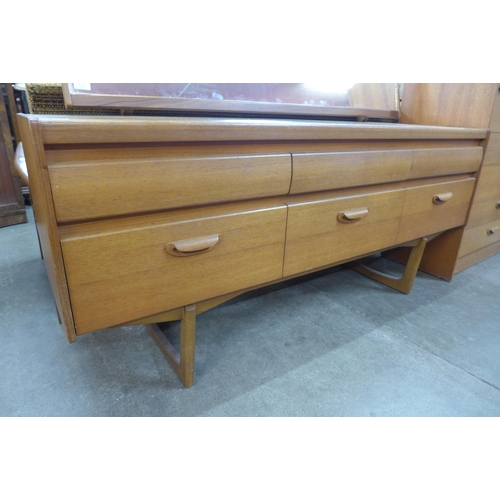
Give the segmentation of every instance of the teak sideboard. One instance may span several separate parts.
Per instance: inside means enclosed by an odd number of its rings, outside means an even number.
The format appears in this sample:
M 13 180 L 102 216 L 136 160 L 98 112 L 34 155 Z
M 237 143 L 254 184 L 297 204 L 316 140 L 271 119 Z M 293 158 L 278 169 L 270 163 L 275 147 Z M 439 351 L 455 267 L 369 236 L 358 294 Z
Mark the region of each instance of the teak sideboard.
M 246 291 L 404 245 L 411 248 L 407 270 L 401 279 L 377 275 L 365 267 L 357 269 L 407 293 L 428 240 L 440 241 L 442 233 L 465 224 L 483 156 L 483 144 L 489 133 L 488 129 L 373 123 L 272 119 L 161 117 L 108 117 L 26 115 L 19 117 L 35 215 L 43 255 L 61 322 L 70 343 L 84 333 L 115 326 L 181 320 L 181 348 L 177 353 L 157 328 L 151 327 L 153 337 L 186 386 L 193 385 L 196 315 Z

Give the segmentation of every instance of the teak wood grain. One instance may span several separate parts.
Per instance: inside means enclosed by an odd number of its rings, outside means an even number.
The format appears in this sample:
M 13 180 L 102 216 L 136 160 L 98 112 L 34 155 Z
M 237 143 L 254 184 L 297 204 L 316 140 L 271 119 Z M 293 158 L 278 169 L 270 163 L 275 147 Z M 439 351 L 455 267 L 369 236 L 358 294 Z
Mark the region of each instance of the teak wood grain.
M 200 157 L 188 158 L 167 158 L 97 161 L 86 163 L 61 164 L 49 167 L 49 171 L 57 219 L 62 222 L 105 217 L 134 213 L 159 211 L 169 209 L 283 195 L 288 193 L 291 179 L 291 159 L 289 154 L 277 155 Z
M 489 166 L 500 165 L 500 133 L 491 133 L 488 143 L 487 149 L 484 155 L 483 166 Z
M 384 151 L 378 151 L 315 153 L 293 154 L 293 177 L 290 194 L 337 189 L 354 186 L 359 186 L 407 180 L 411 168 L 412 150 L 394 150 Z
M 422 187 L 414 187 L 406 190 L 405 198 L 400 227 L 396 243 L 402 243 L 414 239 L 456 227 L 464 224 L 468 213 L 475 182 L 475 177 L 464 180 L 440 183 Z M 451 193 L 452 197 L 443 204 L 435 204 L 435 195 Z
M 497 95 L 495 101 L 491 118 L 490 125 L 489 125 L 492 132 L 500 132 L 500 93 L 497 93 Z
M 414 149 L 413 151 L 411 171 L 409 177 L 411 179 L 442 176 L 446 175 L 466 173 L 473 173 L 479 170 L 483 157 L 483 147 L 451 148 Z
M 491 132 L 485 143 L 485 152 L 483 162 L 466 226 L 459 250 L 459 257 L 456 267 L 456 273 L 494 254 L 497 244 L 491 242 L 491 238 L 486 238 L 482 229 L 499 217 L 498 203 L 500 199 L 500 93 L 497 92 L 490 123 Z
M 292 154 L 293 168 L 293 178 L 290 194 L 294 194 L 337 189 L 354 186 L 360 186 L 402 181 L 409 179 L 414 179 L 476 172 L 480 167 L 483 155 L 483 147 L 451 148 L 442 148 L 382 150 L 317 153 Z
M 40 243 L 43 253 L 45 266 L 60 319 L 64 327 L 68 341 L 73 343 L 76 339 L 76 335 L 68 289 L 67 279 L 62 256 L 54 208 L 51 196 L 51 188 L 44 155 L 43 142 L 38 121 L 35 117 L 28 120 L 24 117 L 20 117 L 19 124 L 30 180 L 30 192 L 33 203 L 33 207 Z
M 284 267 L 284 276 L 288 276 L 344 260 L 350 257 L 353 258 L 377 249 L 385 248 L 395 244 L 404 200 L 404 189 L 379 193 L 349 197 L 329 198 L 319 201 L 290 204 L 288 217 Z M 346 211 L 358 210 L 362 208 L 367 209 L 367 215 L 354 222 L 345 224 L 338 219 L 338 215 Z
M 457 273 L 500 252 L 500 240 L 495 243 L 489 244 L 477 250 L 460 257 L 457 261 L 455 271 Z
M 474 227 L 466 228 L 464 232 L 464 238 L 460 248 L 459 257 L 462 257 L 472 252 L 474 252 L 484 247 L 491 245 L 500 241 L 500 230 L 497 229 L 500 225 L 500 215 L 495 219 Z
M 61 242 L 75 319 L 76 330 L 79 334 L 186 305 L 276 279 L 281 278 L 286 220 L 286 207 L 233 213 L 212 217 L 208 214 L 203 218 L 181 222 L 161 224 L 155 217 L 152 224 L 142 223 L 133 229 L 127 227 L 121 231 L 119 223 L 109 232 L 100 231 L 78 237 L 63 237 Z M 170 242 L 218 234 L 220 240 L 210 251 L 188 257 L 174 257 L 165 250 Z M 118 292 L 120 300 L 115 300 Z
M 484 128 L 489 127 L 490 119 L 498 92 L 498 84 L 492 83 L 478 83 L 473 85 L 465 83 L 405 83 L 402 97 L 400 122 L 427 125 L 437 125 L 459 127 L 475 127 Z
M 443 235 L 429 242 L 425 255 L 436 256 L 438 272 L 452 268 L 481 161 L 482 147 L 489 133 L 486 128 L 462 128 L 374 123 L 340 123 L 300 120 L 55 116 L 23 116 L 23 139 L 33 189 L 35 208 L 50 279 L 68 339 L 97 329 L 158 319 L 180 319 L 182 310 L 195 304 L 198 312 L 253 288 L 345 262 L 444 231 Z
M 46 145 L 45 155 L 49 166 L 80 162 L 100 162 L 110 160 L 122 160 L 154 158 L 188 158 L 222 156 L 244 156 L 286 154 L 348 152 L 411 149 L 472 148 L 480 146 L 483 141 L 479 139 L 419 140 L 333 140 L 311 141 L 231 141 L 184 143 L 170 143 L 166 142 L 152 143 L 104 144 L 80 144 Z
M 39 115 L 44 143 L 48 145 L 65 144 L 100 144 L 172 142 L 267 141 L 367 140 L 398 140 L 485 139 L 488 133 L 486 128 L 430 126 L 418 126 L 410 124 L 358 123 L 346 122 L 329 122 L 309 120 L 235 119 L 192 118 L 182 117 L 119 117 Z

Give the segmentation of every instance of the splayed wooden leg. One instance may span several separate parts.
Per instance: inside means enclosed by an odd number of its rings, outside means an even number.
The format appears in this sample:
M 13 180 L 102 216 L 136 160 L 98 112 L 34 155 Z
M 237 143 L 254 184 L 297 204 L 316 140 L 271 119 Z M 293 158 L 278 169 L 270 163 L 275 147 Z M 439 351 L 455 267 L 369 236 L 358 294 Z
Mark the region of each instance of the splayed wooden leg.
M 413 247 L 410 253 L 403 275 L 399 278 L 375 270 L 363 264 L 356 263 L 351 266 L 352 269 L 370 278 L 406 294 L 410 292 L 420 264 L 425 248 L 427 242 L 427 238 L 422 238 L 410 244 Z

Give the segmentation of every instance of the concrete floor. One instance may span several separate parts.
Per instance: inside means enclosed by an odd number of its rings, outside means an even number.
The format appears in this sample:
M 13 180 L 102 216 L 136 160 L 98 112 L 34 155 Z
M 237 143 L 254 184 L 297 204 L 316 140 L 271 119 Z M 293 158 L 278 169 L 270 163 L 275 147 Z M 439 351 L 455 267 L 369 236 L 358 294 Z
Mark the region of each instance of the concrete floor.
M 29 223 L 0 229 L 0 416 L 500 416 L 500 254 L 456 275 L 451 284 L 420 272 L 410 295 L 404 295 L 346 269 L 320 274 L 241 297 L 198 316 L 195 386 L 185 389 L 143 327 L 116 328 L 87 334 L 68 345 L 58 319 L 38 245 L 32 213 L 28 206 Z M 382 260 L 384 268 L 398 268 L 398 264 Z

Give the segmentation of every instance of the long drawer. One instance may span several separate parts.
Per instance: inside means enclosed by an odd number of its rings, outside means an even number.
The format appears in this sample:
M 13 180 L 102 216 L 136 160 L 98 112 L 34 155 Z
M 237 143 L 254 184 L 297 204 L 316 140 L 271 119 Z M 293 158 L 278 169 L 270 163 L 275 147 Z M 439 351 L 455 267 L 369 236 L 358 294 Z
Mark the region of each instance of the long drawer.
M 289 276 L 359 256 L 388 247 L 395 244 L 403 205 L 405 190 L 397 190 L 357 196 L 332 197 L 317 201 L 292 203 L 289 207 L 284 268 L 284 276 Z
M 290 193 L 296 194 L 394 182 L 415 179 L 476 172 L 479 168 L 482 160 L 483 147 L 454 147 L 452 148 L 433 148 L 367 151 L 356 151 L 292 154 L 293 175 Z
M 397 243 L 404 243 L 414 239 L 430 235 L 465 224 L 475 182 L 475 177 L 456 181 L 444 182 L 408 188 L 406 192 Z
M 289 154 L 271 154 L 273 155 L 213 156 L 193 158 L 150 158 L 67 163 L 48 166 L 57 221 L 64 222 L 101 218 L 127 214 L 150 212 L 168 209 L 244 200 L 287 194 L 290 186 L 291 172 L 291 158 Z
M 207 211 L 197 219 L 197 211 L 189 211 L 185 216 L 180 212 L 173 221 L 158 215 L 117 222 L 115 226 L 107 220 L 101 224 L 88 224 L 88 228 L 66 229 L 61 239 L 62 250 L 77 333 L 83 333 L 129 321 L 281 278 L 287 209 L 284 205 L 266 209 L 251 208 L 235 212 L 221 213 L 220 209 L 212 217 Z

